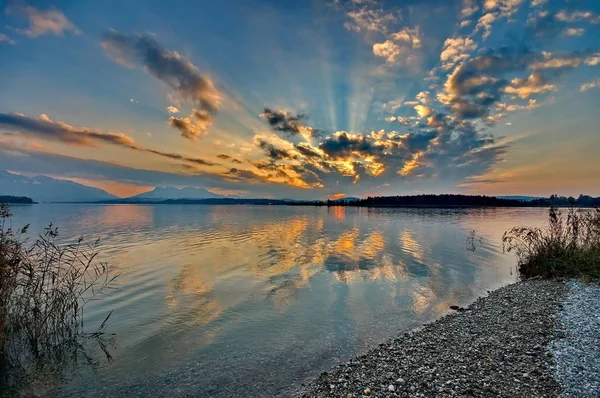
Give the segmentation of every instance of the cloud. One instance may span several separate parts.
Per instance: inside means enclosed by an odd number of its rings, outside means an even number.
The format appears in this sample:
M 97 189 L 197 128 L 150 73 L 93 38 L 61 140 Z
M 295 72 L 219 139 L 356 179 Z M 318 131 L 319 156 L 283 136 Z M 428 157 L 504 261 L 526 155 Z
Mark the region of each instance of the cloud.
M 484 0 L 484 8 L 487 10 L 499 10 L 503 16 L 509 16 L 513 14 L 517 11 L 523 0 Z
M 392 100 L 387 102 L 382 105 L 382 108 L 387 111 L 393 112 L 395 111 L 403 105 L 403 97 L 402 99 Z
M 573 11 L 563 10 L 556 14 L 556 19 L 559 21 L 568 22 L 587 21 L 593 23 L 600 23 L 600 17 L 599 15 L 589 11 Z
M 130 137 L 122 133 L 103 133 L 92 129 L 86 128 L 75 127 L 63 122 L 54 122 L 45 114 L 40 115 L 39 119 L 30 118 L 20 114 L 4 114 L 0 113 L 0 129 L 6 129 L 7 131 L 14 132 L 30 137 L 36 137 L 45 140 L 60 142 L 70 145 L 90 147 L 97 147 L 101 144 L 109 144 L 121 147 L 138 152 L 145 152 L 175 160 L 179 160 L 200 165 L 213 166 L 218 164 L 216 163 L 193 157 L 151 149 L 145 148 L 139 145 Z
M 583 28 L 568 28 L 564 30 L 563 33 L 566 36 L 581 36 L 585 33 L 585 29 Z
M 355 134 L 349 134 L 344 131 L 335 133 L 332 137 L 328 137 L 320 144 L 318 148 L 329 157 L 335 159 L 348 157 L 354 152 L 366 154 L 372 154 L 377 150 L 378 152 L 381 148 L 373 146 L 372 140 L 370 140 L 363 135 Z
M 474 51 L 477 47 L 476 43 L 472 39 L 468 38 L 455 37 L 446 39 L 444 43 L 442 52 L 440 55 L 440 61 L 441 59 L 443 69 L 449 69 L 458 63 L 468 59 L 471 51 Z
M 531 110 L 536 108 L 540 106 L 536 99 L 529 99 L 528 103 L 524 105 L 518 104 L 497 103 L 497 109 L 500 110 L 504 110 L 508 112 L 512 112 L 522 110 Z
M 296 150 L 302 155 L 306 157 L 307 158 L 322 158 L 323 154 L 318 150 L 314 148 L 308 144 L 304 143 L 300 143 L 296 145 L 295 146 Z
M 385 62 L 389 64 L 395 64 L 400 61 L 400 57 L 404 54 L 405 47 L 403 47 L 390 40 L 386 40 L 385 42 L 381 43 L 375 43 L 373 46 L 373 52 L 376 56 L 385 58 Z
M 171 118 L 169 123 L 181 131 L 183 136 L 190 139 L 197 139 L 201 134 L 205 133 L 212 122 L 221 103 L 222 95 L 209 77 L 201 74 L 197 67 L 174 51 L 166 51 L 152 36 L 135 34 L 131 35 L 120 34 L 114 31 L 110 31 L 105 34 L 101 44 L 109 56 L 117 62 L 129 66 L 140 65 L 151 74 L 171 88 L 184 100 L 192 103 L 195 108 L 190 117 L 181 119 Z
M 266 120 L 270 127 L 277 132 L 284 132 L 291 136 L 297 135 L 301 135 L 305 137 L 318 137 L 322 135 L 323 131 L 307 126 L 303 123 L 307 118 L 304 114 L 296 114 L 283 110 L 276 110 L 266 107 L 265 107 L 263 112 L 259 116 Z
M 102 133 L 91 129 L 74 127 L 62 122 L 54 122 L 46 114 L 41 114 L 39 119 L 33 119 L 20 114 L 13 113 L 9 114 L 0 113 L 0 127 L 15 132 L 44 139 L 61 142 L 68 144 L 75 145 L 93 147 L 98 146 L 99 143 L 105 143 L 125 147 L 131 149 L 138 149 L 133 139 L 123 134 Z
M 365 31 L 372 31 L 385 33 L 388 29 L 388 25 L 396 21 L 396 17 L 390 13 L 386 14 L 381 9 L 372 9 L 367 6 L 358 9 L 349 11 L 347 15 L 351 20 L 345 24 L 346 29 L 358 32 Z
M 392 40 L 396 42 L 402 42 L 408 44 L 412 48 L 421 48 L 421 35 L 418 27 L 410 28 L 406 27 L 401 30 L 395 33 L 393 33 L 388 37 Z
M 599 53 L 588 55 L 584 55 L 577 53 L 569 54 L 566 56 L 560 57 L 556 57 L 551 53 L 545 53 L 543 59 L 532 63 L 531 69 L 535 70 L 548 69 L 560 69 L 577 68 L 583 63 L 592 66 L 596 65 L 600 59 L 600 55 Z
M 172 106 L 167 106 L 166 109 L 169 114 L 174 114 L 179 113 L 179 109 L 174 106 L 170 105 Z
M 77 34 L 80 32 L 67 17 L 60 11 L 56 9 L 43 10 L 39 10 L 31 6 L 25 6 L 11 5 L 6 8 L 6 13 L 9 14 L 23 15 L 28 19 L 29 27 L 25 29 L 14 29 L 17 33 L 25 35 L 32 38 L 49 34 L 60 36 L 67 32 Z
M 526 105 L 503 103 L 502 99 L 508 95 L 512 100 L 529 99 L 533 96 L 540 95 L 557 90 L 557 86 L 549 78 L 559 78 L 561 73 L 541 73 L 546 69 L 553 69 L 557 70 L 576 67 L 584 63 L 592 63 L 595 55 L 569 54 L 562 57 L 558 57 L 546 51 L 540 54 L 531 52 L 527 49 L 516 49 L 502 48 L 495 51 L 487 49 L 479 55 L 456 66 L 448 76 L 442 90 L 437 92 L 437 100 L 451 111 L 452 116 L 456 121 L 480 119 L 485 125 L 492 125 L 502 117 L 501 113 L 495 113 L 494 109 L 501 111 L 511 111 L 519 109 L 533 109 L 538 103 Z M 527 70 L 531 70 L 530 74 L 520 78 Z M 516 74 L 520 77 L 509 78 L 510 74 Z
M 260 117 L 264 118 L 274 131 L 279 131 L 286 132 L 292 135 L 299 134 L 302 126 L 302 120 L 306 118 L 304 114 L 299 114 L 295 115 L 283 110 L 275 110 L 265 107 L 264 112 L 260 114 Z
M 6 35 L 0 33 L 0 42 L 4 42 L 9 44 L 12 45 L 16 44 L 16 42 Z
M 538 72 L 534 72 L 529 77 L 522 79 L 516 78 L 511 81 L 511 85 L 505 88 L 505 92 L 517 96 L 522 99 L 526 99 L 535 94 L 545 93 L 546 92 L 556 90 L 556 86 L 548 83 L 542 74 Z
M 468 18 L 475 14 L 479 9 L 479 7 L 477 4 L 476 0 L 464 0 L 463 3 L 463 7 L 461 11 L 461 17 L 464 18 Z
M 568 10 L 563 10 L 557 13 L 547 10 L 536 13 L 528 22 L 528 26 L 529 30 L 539 37 L 547 37 L 552 38 L 559 34 L 567 36 L 581 36 L 586 30 L 581 27 L 571 27 L 570 24 L 576 23 L 580 24 L 583 23 L 600 24 L 600 15 L 588 11 Z
M 406 27 L 395 33 L 390 34 L 384 42 L 376 43 L 372 47 L 374 55 L 385 59 L 385 63 L 389 65 L 409 65 L 414 64 L 417 60 L 416 53 L 412 50 L 421 48 L 421 39 L 419 29 L 418 27 L 412 28 L 413 29 Z
M 433 110 L 430 108 L 424 105 L 416 105 L 414 108 L 419 116 L 421 118 L 425 118 L 429 116 L 433 113 Z
M 171 159 L 176 160 L 181 160 L 186 162 L 193 163 L 198 165 L 215 166 L 220 164 L 218 163 L 208 161 L 200 158 L 190 157 L 184 155 L 173 153 L 166 152 L 150 149 L 142 149 L 145 151 L 157 155 Z
M 493 24 L 496 20 L 496 14 L 492 13 L 486 13 L 486 14 L 480 17 L 476 26 L 476 31 L 480 30 L 481 28 L 484 32 L 483 35 L 483 39 L 487 39 L 491 33 L 492 26 Z
M 284 149 L 275 147 L 274 145 L 265 141 L 261 139 L 257 139 L 255 143 L 258 147 L 262 149 L 268 158 L 272 160 L 291 159 L 296 159 L 297 157 L 288 151 Z
M 169 117 L 169 125 L 179 130 L 182 136 L 188 139 L 193 140 L 197 140 L 200 136 L 208 134 L 205 128 L 199 126 L 193 121 L 188 117 L 179 118 L 173 117 Z
M 600 79 L 595 79 L 595 80 L 585 83 L 580 86 L 580 91 L 583 92 L 584 92 L 591 89 L 600 87 Z

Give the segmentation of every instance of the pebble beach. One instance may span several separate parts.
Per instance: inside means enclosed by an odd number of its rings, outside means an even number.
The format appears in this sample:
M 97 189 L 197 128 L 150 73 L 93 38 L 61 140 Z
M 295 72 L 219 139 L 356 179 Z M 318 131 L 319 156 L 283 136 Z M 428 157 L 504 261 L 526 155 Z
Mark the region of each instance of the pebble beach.
M 600 397 L 600 284 L 553 280 L 528 280 L 503 287 L 476 301 L 466 308 L 457 308 L 441 319 L 387 341 L 363 355 L 340 364 L 304 385 L 296 392 L 296 396 L 313 397 L 491 397 Z

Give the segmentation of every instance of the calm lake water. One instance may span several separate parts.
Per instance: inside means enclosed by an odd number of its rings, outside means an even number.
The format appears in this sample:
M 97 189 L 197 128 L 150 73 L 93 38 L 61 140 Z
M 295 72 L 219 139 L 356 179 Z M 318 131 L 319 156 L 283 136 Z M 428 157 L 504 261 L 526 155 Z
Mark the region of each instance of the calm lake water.
M 116 335 L 110 349 L 112 361 L 101 361 L 95 369 L 81 368 L 55 388 L 60 396 L 231 396 L 271 396 L 288 392 L 290 388 L 343 360 L 356 355 L 409 328 L 428 322 L 448 312 L 449 305 L 465 305 L 489 291 L 515 280 L 515 257 L 502 253 L 500 238 L 505 230 L 516 225 L 543 225 L 546 209 L 502 209 L 426 210 L 264 206 L 126 205 L 41 205 L 13 207 L 12 226 L 30 223 L 34 232 L 53 221 L 65 239 L 82 235 L 90 241 L 101 237 L 102 259 L 108 261 L 121 275 L 111 296 L 88 307 L 85 324 L 93 331 L 110 310 L 114 310 L 107 329 Z M 466 242 L 472 229 L 475 233 L 474 247 Z

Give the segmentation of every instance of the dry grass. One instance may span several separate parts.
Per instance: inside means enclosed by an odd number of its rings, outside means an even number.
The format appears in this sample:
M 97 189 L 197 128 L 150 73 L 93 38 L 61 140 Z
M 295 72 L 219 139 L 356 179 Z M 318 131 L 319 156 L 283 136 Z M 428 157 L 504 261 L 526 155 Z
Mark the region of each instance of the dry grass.
M 516 253 L 518 260 L 518 270 L 521 277 L 528 278 L 540 276 L 545 278 L 562 277 L 589 278 L 596 279 L 600 278 L 600 209 L 589 209 L 571 208 L 564 212 L 552 206 L 549 211 L 548 225 L 544 228 L 522 227 L 516 227 L 504 233 L 503 240 L 503 246 L 506 251 Z

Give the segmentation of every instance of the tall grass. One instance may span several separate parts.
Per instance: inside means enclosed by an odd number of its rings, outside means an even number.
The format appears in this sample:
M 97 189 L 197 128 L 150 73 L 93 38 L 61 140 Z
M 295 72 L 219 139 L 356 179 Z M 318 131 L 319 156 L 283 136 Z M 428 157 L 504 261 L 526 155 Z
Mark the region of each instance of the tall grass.
M 549 210 L 548 224 L 545 228 L 525 227 L 517 227 L 505 232 L 502 240 L 505 251 L 516 253 L 518 260 L 518 271 L 521 277 L 530 278 L 539 276 L 547 278 L 560 277 L 590 278 L 595 279 L 600 278 L 600 209 L 591 209 L 571 208 L 564 212 L 552 206 Z
M 0 383 L 6 386 L 26 383 L 43 372 L 60 372 L 65 363 L 81 356 L 84 340 L 92 338 L 99 342 L 102 349 L 107 353 L 104 338 L 104 329 L 109 318 L 110 312 L 101 324 L 90 331 L 84 329 L 83 315 L 86 304 L 101 297 L 109 289 L 117 276 L 110 273 L 107 264 L 97 261 L 98 241 L 88 245 L 82 238 L 72 244 L 58 244 L 58 229 L 50 224 L 32 243 L 27 239 L 28 225 L 16 231 L 6 225 L 11 215 L 8 206 L 0 204 Z

